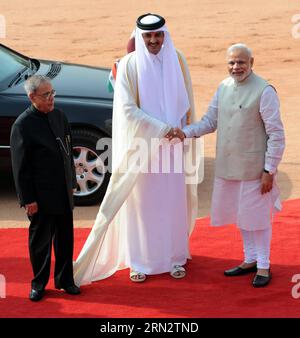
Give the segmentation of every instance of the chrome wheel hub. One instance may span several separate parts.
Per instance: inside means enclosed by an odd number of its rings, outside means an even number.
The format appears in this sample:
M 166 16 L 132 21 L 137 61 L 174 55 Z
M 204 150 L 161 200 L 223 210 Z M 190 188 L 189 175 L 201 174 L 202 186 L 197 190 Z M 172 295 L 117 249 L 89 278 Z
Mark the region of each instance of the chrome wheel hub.
M 105 166 L 103 162 L 99 156 L 92 150 L 88 148 L 84 147 L 73 147 L 73 154 L 75 166 L 77 182 L 77 191 L 73 194 L 76 196 L 87 196 L 92 194 L 99 189 L 105 177 Z

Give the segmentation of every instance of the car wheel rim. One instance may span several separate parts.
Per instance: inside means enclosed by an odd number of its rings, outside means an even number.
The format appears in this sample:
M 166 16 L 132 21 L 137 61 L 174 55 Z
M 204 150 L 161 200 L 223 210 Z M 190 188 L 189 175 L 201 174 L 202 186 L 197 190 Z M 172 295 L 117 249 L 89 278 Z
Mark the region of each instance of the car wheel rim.
M 102 184 L 105 177 L 105 166 L 103 162 L 99 156 L 92 150 L 87 147 L 73 147 L 73 154 L 76 173 L 77 183 L 77 191 L 73 194 L 79 197 L 87 196 L 92 194 L 98 190 Z

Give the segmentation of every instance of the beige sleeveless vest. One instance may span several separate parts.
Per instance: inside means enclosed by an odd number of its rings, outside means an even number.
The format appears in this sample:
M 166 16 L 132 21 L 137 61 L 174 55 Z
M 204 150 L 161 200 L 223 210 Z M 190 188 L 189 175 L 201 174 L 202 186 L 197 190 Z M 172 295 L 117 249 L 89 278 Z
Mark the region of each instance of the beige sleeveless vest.
M 217 150 L 216 157 L 216 176 L 230 180 L 251 180 L 260 178 L 264 167 L 265 155 L 267 144 L 267 137 L 264 125 L 259 112 L 261 96 L 265 88 L 269 85 L 267 81 L 252 73 L 247 79 L 240 83 L 234 81 L 231 77 L 224 80 L 219 87 L 218 104 Z

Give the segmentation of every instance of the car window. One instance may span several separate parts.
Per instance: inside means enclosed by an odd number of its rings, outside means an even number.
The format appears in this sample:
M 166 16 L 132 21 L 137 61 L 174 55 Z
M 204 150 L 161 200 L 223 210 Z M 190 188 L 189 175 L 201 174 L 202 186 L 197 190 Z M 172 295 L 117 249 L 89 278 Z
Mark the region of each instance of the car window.
M 1 64 L 0 71 L 0 90 L 5 88 L 4 87 L 21 71 L 26 67 L 30 67 L 30 61 L 0 46 L 0 66 Z

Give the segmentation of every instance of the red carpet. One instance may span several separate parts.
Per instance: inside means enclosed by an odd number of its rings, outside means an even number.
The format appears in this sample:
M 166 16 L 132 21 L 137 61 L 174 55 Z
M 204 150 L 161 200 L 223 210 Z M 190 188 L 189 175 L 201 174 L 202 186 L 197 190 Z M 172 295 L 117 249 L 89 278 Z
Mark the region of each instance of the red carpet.
M 240 263 L 243 257 L 239 231 L 233 226 L 214 228 L 208 226 L 208 219 L 199 220 L 191 240 L 191 250 L 193 258 L 187 265 L 187 278 L 180 280 L 174 280 L 167 274 L 148 277 L 147 282 L 140 284 L 133 284 L 128 277 L 128 270 L 119 272 L 110 278 L 82 288 L 82 294 L 78 296 L 71 296 L 53 288 L 53 279 L 50 280 L 45 298 L 38 303 L 33 303 L 28 300 L 30 281 L 32 276 L 27 247 L 27 229 L 0 229 L 1 256 L 0 261 L 0 273 L 6 277 L 6 298 L 0 298 L 0 318 L 15 317 L 125 317 L 269 317 L 300 317 L 300 299 L 292 298 L 292 288 L 300 289 L 292 280 L 292 276 L 300 273 L 300 200 L 284 202 L 283 211 L 275 217 L 273 230 L 272 251 L 271 259 L 273 276 L 271 283 L 267 288 L 255 289 L 251 286 L 252 275 L 231 278 L 223 276 L 223 270 Z M 75 256 L 76 258 L 89 232 L 89 229 L 75 229 Z

